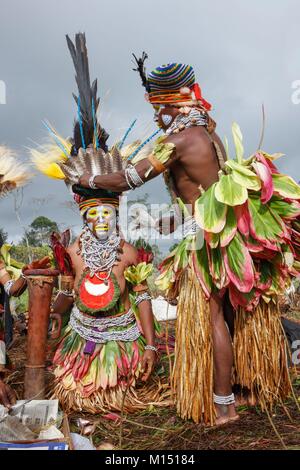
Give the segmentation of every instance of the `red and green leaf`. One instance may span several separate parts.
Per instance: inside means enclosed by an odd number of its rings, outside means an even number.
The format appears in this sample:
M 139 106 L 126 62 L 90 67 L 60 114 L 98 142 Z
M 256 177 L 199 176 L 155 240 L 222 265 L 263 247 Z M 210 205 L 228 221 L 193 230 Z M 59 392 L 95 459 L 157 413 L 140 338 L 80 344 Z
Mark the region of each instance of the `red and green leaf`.
M 200 283 L 207 298 L 209 298 L 212 290 L 213 285 L 209 267 L 209 261 L 206 246 L 205 244 L 200 250 L 197 250 L 192 253 L 192 260 L 195 273 Z
M 267 205 L 263 205 L 258 197 L 252 196 L 248 198 L 248 204 L 250 219 L 250 232 L 253 237 L 258 240 L 263 242 L 268 245 L 271 243 L 275 243 L 283 234 L 282 226 L 278 222 L 274 217 L 269 209 Z
M 201 228 L 208 232 L 217 233 L 221 232 L 225 225 L 226 221 L 226 215 L 227 209 L 226 205 L 216 199 L 215 194 L 216 182 L 196 201 L 195 208 L 195 212 L 194 216 L 196 221 Z
M 223 249 L 225 266 L 229 278 L 234 285 L 242 292 L 249 292 L 253 288 L 254 282 L 254 268 L 251 256 L 240 234 L 238 232 L 227 247 Z
M 285 198 L 296 199 L 300 199 L 300 186 L 290 177 L 286 175 L 278 174 L 273 174 L 272 176 L 274 188 L 274 191 L 279 194 L 283 197 Z
M 297 201 L 286 201 L 276 196 L 273 196 L 269 204 L 269 206 L 273 212 L 274 213 L 275 213 L 282 218 L 287 219 L 292 219 L 298 217 L 300 214 L 300 203 Z
M 232 176 L 235 182 L 248 189 L 257 191 L 261 189 L 261 184 L 260 180 L 257 175 L 246 166 L 238 163 L 234 160 L 227 160 L 224 164 L 232 170 Z
M 250 219 L 247 201 L 245 204 L 237 206 L 234 207 L 234 211 L 237 219 L 237 226 L 240 233 L 246 237 L 250 236 L 249 235 L 250 225 Z
M 223 230 L 220 235 L 220 243 L 221 247 L 224 247 L 228 245 L 235 235 L 237 231 L 237 221 L 233 207 L 228 207 L 226 222 L 225 226 Z
M 262 183 L 261 197 L 261 201 L 265 204 L 270 200 L 273 194 L 274 190 L 272 176 L 270 169 L 268 166 L 262 163 L 257 161 L 257 162 L 253 161 L 252 166 L 259 177 Z

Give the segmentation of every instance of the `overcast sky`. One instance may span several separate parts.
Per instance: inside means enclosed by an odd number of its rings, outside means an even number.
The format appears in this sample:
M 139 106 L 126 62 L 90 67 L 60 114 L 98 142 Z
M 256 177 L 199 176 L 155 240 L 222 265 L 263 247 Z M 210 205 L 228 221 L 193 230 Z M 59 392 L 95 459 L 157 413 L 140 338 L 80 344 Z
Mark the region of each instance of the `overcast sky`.
M 217 122 L 220 137 L 230 136 L 231 121 L 237 121 L 242 129 L 247 153 L 257 149 L 261 126 L 261 106 L 264 102 L 266 113 L 266 130 L 263 148 L 269 152 L 282 152 L 286 154 L 280 163 L 281 169 L 299 180 L 300 129 L 300 106 L 292 103 L 292 83 L 300 78 L 300 4 L 299 0 L 205 0 L 154 0 L 150 2 L 141 0 L 50 0 L 0 0 L 0 79 L 6 83 L 6 105 L 0 104 L 0 141 L 15 149 L 21 157 L 26 158 L 26 147 L 32 145 L 31 141 L 42 142 L 46 135 L 40 120 L 47 118 L 62 135 L 70 136 L 76 111 L 71 92 L 76 91 L 73 67 L 65 41 L 66 32 L 72 37 L 80 30 L 86 33 L 92 79 L 98 77 L 101 103 L 101 121 L 111 135 L 110 143 L 120 136 L 134 118 L 138 118 L 136 136 L 144 135 L 147 126 L 150 134 L 155 129 L 151 106 L 144 101 L 144 92 L 137 74 L 132 71 L 131 52 L 146 50 L 149 56 L 147 68 L 174 61 L 192 64 L 205 98 L 214 105 L 212 115 Z M 64 204 L 72 199 L 63 184 L 38 175 L 25 190 L 21 215 L 25 226 L 41 213 L 55 220 L 62 226 L 80 227 L 80 218 Z M 13 197 L 0 200 L 0 225 L 8 231 L 10 239 L 17 240 L 21 232 L 13 211 Z M 135 192 L 134 197 L 149 192 L 152 202 L 169 201 L 162 180 L 158 178 Z

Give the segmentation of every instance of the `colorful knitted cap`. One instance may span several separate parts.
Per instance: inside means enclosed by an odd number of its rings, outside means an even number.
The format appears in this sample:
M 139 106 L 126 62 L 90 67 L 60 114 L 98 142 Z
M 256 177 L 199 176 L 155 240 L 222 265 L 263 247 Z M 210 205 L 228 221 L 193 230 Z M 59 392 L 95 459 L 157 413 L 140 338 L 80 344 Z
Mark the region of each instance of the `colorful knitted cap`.
M 147 75 L 147 86 L 149 98 L 149 102 L 154 105 L 164 105 L 171 104 L 180 106 L 183 105 L 198 105 L 208 111 L 211 109 L 211 105 L 202 96 L 201 90 L 199 86 L 195 81 L 195 75 L 193 67 L 189 65 L 176 63 L 172 63 L 157 67 Z
M 181 88 L 186 86 L 191 87 L 195 82 L 195 76 L 194 71 L 192 66 L 183 64 L 172 63 L 165 65 L 159 66 L 149 73 L 148 78 L 148 83 L 150 87 L 150 92 L 159 91 L 179 90 Z

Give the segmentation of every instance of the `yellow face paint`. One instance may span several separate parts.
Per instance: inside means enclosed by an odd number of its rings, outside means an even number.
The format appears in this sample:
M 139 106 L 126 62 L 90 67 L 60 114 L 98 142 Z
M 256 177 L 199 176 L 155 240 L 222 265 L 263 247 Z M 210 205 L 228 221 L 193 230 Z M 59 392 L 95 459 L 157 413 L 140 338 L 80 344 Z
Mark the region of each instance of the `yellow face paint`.
M 97 238 L 104 240 L 108 238 L 112 232 L 116 229 L 116 211 L 114 206 L 108 205 L 101 205 L 88 209 L 85 215 L 86 222 L 91 230 Z

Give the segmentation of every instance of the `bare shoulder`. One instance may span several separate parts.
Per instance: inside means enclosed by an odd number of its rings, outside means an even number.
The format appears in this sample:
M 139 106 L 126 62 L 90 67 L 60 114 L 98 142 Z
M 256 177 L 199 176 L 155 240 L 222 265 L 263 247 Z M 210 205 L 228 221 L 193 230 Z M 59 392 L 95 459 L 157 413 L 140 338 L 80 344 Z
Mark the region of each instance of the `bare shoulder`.
M 187 128 L 176 134 L 173 134 L 167 137 L 165 140 L 166 143 L 173 143 L 176 147 L 176 152 L 179 153 L 183 150 L 186 151 L 188 145 L 193 145 L 196 143 L 203 145 L 211 146 L 211 139 L 207 131 L 204 126 L 196 126 Z
M 138 256 L 138 252 L 136 248 L 131 244 L 125 241 L 123 246 L 123 250 L 124 260 L 128 266 L 137 264 Z
M 78 236 L 74 242 L 66 249 L 67 253 L 69 253 L 71 256 L 77 253 L 77 251 L 79 248 L 79 243 L 80 237 Z

